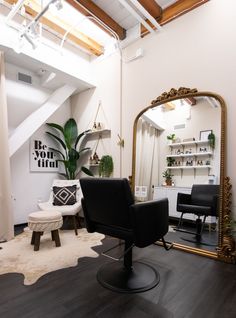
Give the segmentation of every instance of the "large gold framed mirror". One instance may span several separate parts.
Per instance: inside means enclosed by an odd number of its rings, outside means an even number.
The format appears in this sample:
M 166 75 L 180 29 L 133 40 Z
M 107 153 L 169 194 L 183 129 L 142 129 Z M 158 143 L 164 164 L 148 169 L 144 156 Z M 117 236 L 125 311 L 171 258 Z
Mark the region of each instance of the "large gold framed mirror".
M 226 106 L 222 97 L 214 93 L 208 92 L 199 92 L 195 89 L 181 87 L 164 93 L 151 102 L 151 104 L 142 110 L 135 119 L 133 130 L 132 186 L 136 199 L 140 201 L 157 199 L 168 196 L 169 202 L 170 230 L 166 238 L 177 249 L 232 263 L 236 262 L 235 243 L 231 233 L 231 213 L 230 209 L 231 199 L 231 186 L 229 178 L 225 174 L 226 112 Z M 219 192 L 217 201 L 218 207 L 216 216 L 207 216 L 204 224 L 200 217 L 191 213 L 184 213 L 182 222 L 179 222 L 181 214 L 176 209 L 178 193 L 190 194 L 194 185 L 213 184 L 218 185 Z M 198 222 L 197 217 L 201 222 L 201 240 L 196 240 L 194 228 Z

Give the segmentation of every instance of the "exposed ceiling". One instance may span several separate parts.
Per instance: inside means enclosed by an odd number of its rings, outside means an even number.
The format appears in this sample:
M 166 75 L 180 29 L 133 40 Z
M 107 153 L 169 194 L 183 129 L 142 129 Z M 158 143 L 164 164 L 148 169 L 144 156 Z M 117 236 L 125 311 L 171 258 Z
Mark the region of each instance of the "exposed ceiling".
M 122 3 L 117 0 L 103 1 L 105 0 L 93 0 L 93 1 L 96 5 L 102 9 L 121 26 L 126 30 L 127 30 L 133 27 L 137 24 L 137 19 L 133 17 L 131 13 L 122 5 Z M 141 5 L 145 8 L 149 8 L 150 13 L 154 16 L 156 11 L 159 13 L 160 7 L 162 10 L 175 2 L 177 2 L 177 0 L 145 0 L 143 1 L 139 1 Z M 129 3 L 129 0 L 125 2 Z M 144 15 L 143 18 L 145 18 Z
M 83 20 L 89 20 L 91 30 L 94 23 L 101 29 L 110 35 L 117 37 L 121 41 L 125 39 L 129 30 L 136 26 L 140 25 L 140 36 L 142 37 L 149 33 L 154 31 L 172 20 L 203 4 L 210 0 L 108 0 L 62 0 L 34 0 L 5 0 L 2 2 L 13 7 L 19 5 L 18 13 L 24 18 L 31 19 L 31 22 L 25 26 L 24 37 L 31 37 L 30 31 L 35 31 L 38 27 L 34 22 L 41 22 L 45 28 L 50 29 L 55 33 L 62 38 L 66 36 L 67 39 L 90 54 L 98 56 L 104 53 L 104 40 L 87 30 L 83 29 Z M 50 8 L 49 3 L 54 4 L 61 9 L 57 14 L 52 14 L 48 9 Z M 82 17 L 77 26 L 72 21 L 72 13 Z M 64 7 L 69 8 L 75 12 L 63 14 Z M 43 10 L 48 4 L 48 8 L 44 13 Z
M 140 32 L 139 36 L 142 37 L 151 32 L 155 32 L 158 28 L 203 4 L 210 0 L 102 0 L 0 0 L 0 13 L 8 17 L 12 14 L 9 25 L 18 25 L 19 34 L 23 35 L 34 43 L 34 32 L 39 32 L 39 27 L 38 22 L 41 22 L 43 27 L 42 36 L 47 32 L 54 34 L 62 43 L 65 39 L 74 45 L 78 49 L 92 56 L 99 56 L 103 54 L 107 39 L 112 39 L 113 34 L 123 44 L 127 39 L 129 31 L 133 28 L 137 28 Z M 19 65 L 37 74 L 39 68 L 44 68 L 43 64 L 36 60 L 2 46 L 0 42 L 0 49 L 6 52 L 5 56 L 7 62 Z M 54 89 L 62 84 L 66 77 L 68 81 L 78 86 L 78 92 L 92 86 L 86 82 L 71 78 L 70 76 L 61 72 L 57 72 L 57 76 L 46 87 Z M 47 10 L 42 14 L 46 6 L 52 2 L 62 9 L 55 12 Z M 48 65 L 44 66 L 48 73 L 57 71 Z M 73 11 L 67 12 L 68 8 Z M 83 25 L 86 21 L 87 25 Z

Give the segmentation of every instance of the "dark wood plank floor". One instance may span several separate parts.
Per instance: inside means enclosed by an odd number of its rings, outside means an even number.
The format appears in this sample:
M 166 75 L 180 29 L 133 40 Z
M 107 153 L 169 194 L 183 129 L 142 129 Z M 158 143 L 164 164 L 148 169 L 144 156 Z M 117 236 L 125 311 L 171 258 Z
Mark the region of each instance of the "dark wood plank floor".
M 116 293 L 108 290 L 99 285 L 96 279 L 96 273 L 100 265 L 110 261 L 102 256 L 95 258 L 81 258 L 76 267 L 56 271 L 43 276 L 36 284 L 29 286 L 23 286 L 23 276 L 19 274 L 6 274 L 0 276 L 0 317 L 5 318 L 48 318 L 74 317 L 123 318 L 145 318 L 149 317 L 166 318 L 236 318 L 236 266 L 224 263 L 174 250 L 166 251 L 161 247 L 153 245 L 147 248 L 134 250 L 134 259 L 141 259 L 155 266 L 161 274 L 160 284 L 155 288 L 145 293 L 129 295 Z M 94 248 L 98 253 L 116 242 L 114 239 L 108 238 L 103 241 L 103 245 Z

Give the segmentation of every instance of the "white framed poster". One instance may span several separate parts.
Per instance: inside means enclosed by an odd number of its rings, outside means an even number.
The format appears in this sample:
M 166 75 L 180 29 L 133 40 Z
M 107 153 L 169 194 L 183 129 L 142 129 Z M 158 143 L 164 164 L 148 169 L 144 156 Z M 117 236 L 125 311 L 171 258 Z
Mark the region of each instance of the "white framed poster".
M 55 148 L 55 146 L 45 133 L 45 131 L 39 131 L 31 137 L 30 142 L 30 171 L 35 172 L 58 172 L 59 170 L 59 165 L 58 160 L 57 162 L 58 157 L 55 152 L 54 152 L 49 148 L 51 147 Z
M 210 133 L 211 135 L 212 131 L 213 130 L 203 130 L 205 131 L 200 131 L 200 133 L 199 140 L 202 141 L 208 141 L 208 137 Z

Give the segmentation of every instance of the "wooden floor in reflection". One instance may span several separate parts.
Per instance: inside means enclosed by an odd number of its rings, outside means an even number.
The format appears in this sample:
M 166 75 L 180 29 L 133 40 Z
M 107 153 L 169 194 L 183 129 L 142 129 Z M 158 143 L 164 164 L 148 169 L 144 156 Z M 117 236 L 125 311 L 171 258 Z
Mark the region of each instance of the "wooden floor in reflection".
M 210 251 L 215 252 L 218 244 L 218 232 L 215 228 L 214 226 L 212 227 L 207 225 L 206 224 L 202 233 L 201 242 L 197 242 L 195 234 L 192 234 L 183 232 L 175 231 L 177 224 L 176 220 L 172 220 L 170 219 L 169 231 L 165 238 L 168 241 L 177 243 L 196 248 L 198 248 Z M 181 228 L 182 230 L 191 232 L 195 233 L 196 229 L 195 224 L 187 223 L 185 223 Z

